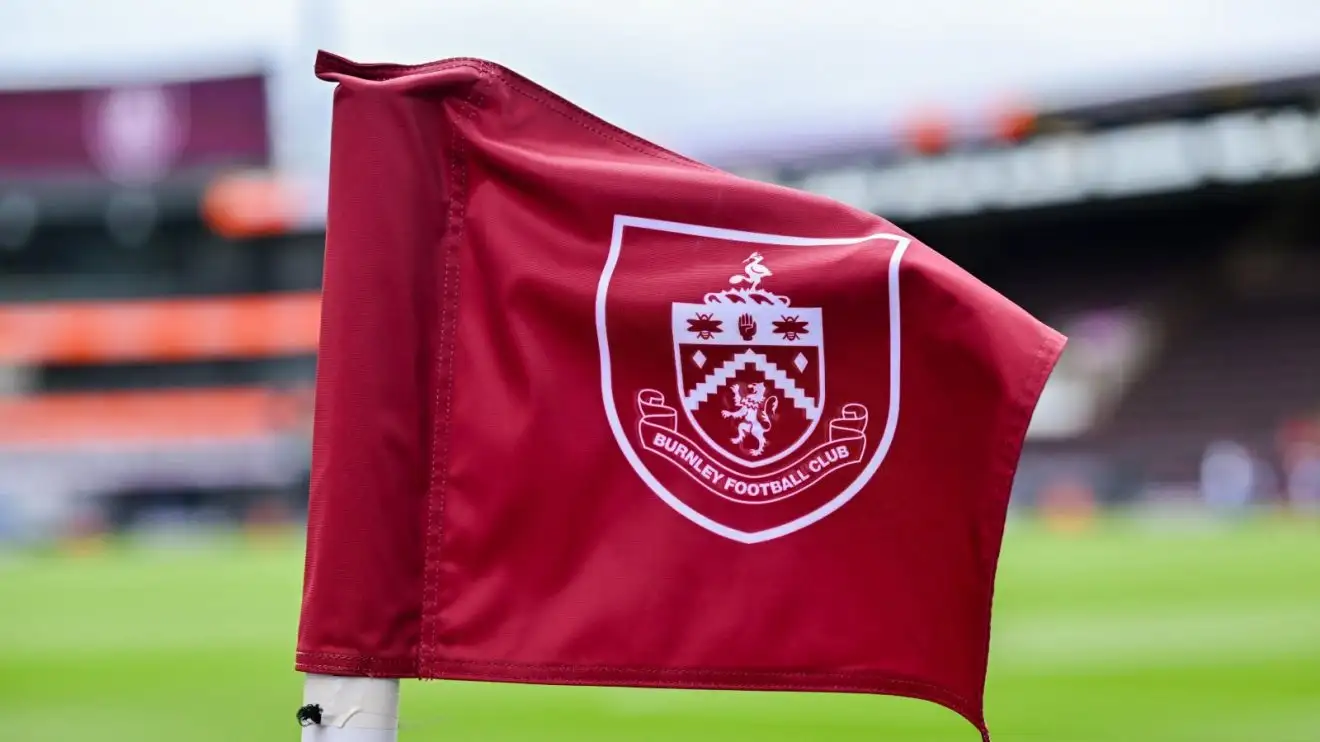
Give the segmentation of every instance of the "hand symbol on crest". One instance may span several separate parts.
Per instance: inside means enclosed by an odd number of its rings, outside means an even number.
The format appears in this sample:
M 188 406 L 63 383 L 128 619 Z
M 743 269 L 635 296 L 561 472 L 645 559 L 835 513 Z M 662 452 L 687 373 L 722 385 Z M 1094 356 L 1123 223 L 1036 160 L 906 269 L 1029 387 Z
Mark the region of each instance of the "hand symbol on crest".
M 738 330 L 743 340 L 749 342 L 754 338 L 757 329 L 757 325 L 753 317 L 749 314 L 744 313 L 739 317 L 738 324 Z

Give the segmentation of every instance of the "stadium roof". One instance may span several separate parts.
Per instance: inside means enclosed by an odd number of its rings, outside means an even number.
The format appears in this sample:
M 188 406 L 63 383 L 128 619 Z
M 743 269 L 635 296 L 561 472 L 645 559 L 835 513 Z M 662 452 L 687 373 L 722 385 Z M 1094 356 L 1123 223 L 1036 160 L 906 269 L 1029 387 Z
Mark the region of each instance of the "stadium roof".
M 441 13 L 409 0 L 230 0 L 221 14 L 205 6 L 161 0 L 68 0 L 59 4 L 9 4 L 0 10 L 0 86 L 113 82 L 138 72 L 159 78 L 206 77 L 266 63 L 271 76 L 272 144 L 278 168 L 293 177 L 310 213 L 292 221 L 315 224 L 325 167 L 330 86 L 313 78 L 309 67 L 317 46 L 365 60 L 416 61 L 459 55 L 481 56 L 505 63 L 619 125 L 667 146 L 725 166 L 815 163 L 834 155 L 850 161 L 895 150 L 914 126 L 943 118 L 972 139 L 994 131 L 1003 104 L 1011 112 L 1070 109 L 1075 116 L 1125 117 L 1181 97 L 1153 98 L 1148 94 L 1207 87 L 1217 91 L 1242 90 L 1242 80 L 1281 78 L 1320 66 L 1320 4 L 1307 0 L 1226 0 L 1215 5 L 1215 23 L 1194 22 L 1204 11 L 1198 0 L 1111 0 L 1105 3 L 1061 3 L 1050 0 L 1006 0 L 991 4 L 950 0 L 883 6 L 839 0 L 820 3 L 760 2 L 754 15 L 743 2 L 692 4 L 613 4 L 582 0 L 530 5 L 513 0 L 454 0 Z M 1145 93 L 1135 104 L 1113 102 Z M 1256 96 L 1269 87 L 1252 84 Z
M 1212 22 L 1198 22 L 1207 12 L 1200 0 L 1109 0 L 1103 3 L 1009 0 L 990 3 L 955 0 L 877 4 L 845 0 L 696 3 L 605 3 L 589 0 L 526 3 L 519 0 L 452 0 L 441 9 L 411 0 L 228 0 L 222 13 L 209 5 L 165 0 L 63 0 L 59 3 L 6 3 L 0 11 L 0 79 L 31 79 L 52 70 L 91 74 L 110 65 L 156 74 L 200 56 L 234 53 L 281 58 L 308 86 L 324 89 L 310 74 L 312 47 L 323 46 L 353 58 L 407 62 L 462 55 L 486 57 L 507 65 L 634 132 L 700 157 L 748 142 L 792 146 L 820 136 L 838 137 L 879 128 L 919 104 L 977 108 L 1001 93 L 1022 93 L 1051 104 L 1116 97 L 1120 90 L 1182 87 L 1226 76 L 1260 76 L 1320 63 L 1320 5 L 1309 0 L 1225 0 L 1215 3 Z

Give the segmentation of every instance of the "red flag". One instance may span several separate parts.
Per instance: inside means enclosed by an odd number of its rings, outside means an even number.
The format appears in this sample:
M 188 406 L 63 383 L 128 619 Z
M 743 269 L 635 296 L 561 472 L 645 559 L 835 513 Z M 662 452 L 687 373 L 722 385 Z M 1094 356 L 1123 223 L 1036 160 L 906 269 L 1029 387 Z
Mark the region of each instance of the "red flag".
M 737 178 L 633 137 L 500 66 L 466 58 L 413 67 L 356 64 L 322 53 L 317 74 L 337 82 L 307 564 L 297 668 L 314 673 L 543 683 L 882 693 L 928 699 L 953 709 L 981 728 L 993 585 L 1009 493 L 1029 419 L 1065 339 L 885 219 L 806 193 Z

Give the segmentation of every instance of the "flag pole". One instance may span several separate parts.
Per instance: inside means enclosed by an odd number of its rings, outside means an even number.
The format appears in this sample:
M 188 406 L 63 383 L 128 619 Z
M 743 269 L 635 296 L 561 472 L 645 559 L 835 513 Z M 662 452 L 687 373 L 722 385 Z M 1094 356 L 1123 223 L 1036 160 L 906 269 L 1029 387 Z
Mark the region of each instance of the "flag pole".
M 302 728 L 301 742 L 397 742 L 399 714 L 399 679 L 332 676 L 307 673 L 305 678 L 303 704 L 296 716 Z
M 281 169 L 303 175 L 314 173 L 324 177 L 329 149 L 330 106 L 331 96 L 321 89 L 321 83 L 305 77 L 305 66 L 318 49 L 334 46 L 341 8 L 336 0 L 300 0 L 297 6 L 298 16 L 297 30 L 279 80 L 280 108 L 277 116 L 279 165 Z M 395 679 L 332 676 L 307 673 L 304 681 L 303 704 L 297 711 L 297 721 L 302 727 L 301 742 L 397 742 L 399 711 L 399 681 Z

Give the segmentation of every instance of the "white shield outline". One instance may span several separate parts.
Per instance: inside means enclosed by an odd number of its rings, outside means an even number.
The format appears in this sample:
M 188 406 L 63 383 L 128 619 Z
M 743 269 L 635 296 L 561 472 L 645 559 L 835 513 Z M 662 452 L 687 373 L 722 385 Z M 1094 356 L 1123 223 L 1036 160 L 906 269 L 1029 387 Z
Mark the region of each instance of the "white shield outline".
M 901 260 L 910 242 L 910 238 L 890 233 L 877 233 L 855 238 L 809 238 L 749 232 L 615 214 L 610 249 L 597 289 L 595 317 L 601 367 L 602 400 L 611 430 L 623 454 L 641 480 L 665 503 L 692 522 L 716 535 L 745 544 L 761 543 L 791 534 L 817 522 L 840 508 L 854 497 L 876 473 L 890 449 L 897 426 L 900 405 L 901 329 L 899 281 Z M 722 524 L 695 510 L 669 491 L 649 470 L 631 443 L 617 411 L 612 382 L 612 366 L 607 333 L 606 303 L 608 290 L 623 244 L 624 231 L 629 227 L 711 239 L 805 248 L 862 244 L 887 239 L 895 245 L 888 266 L 890 353 L 889 406 L 884 432 L 863 469 L 843 491 L 816 509 L 789 522 L 761 531 L 742 531 Z
M 685 416 L 693 429 L 704 442 L 726 459 L 750 469 L 765 467 L 780 461 L 796 452 L 815 432 L 825 409 L 826 392 L 825 361 L 825 352 L 823 343 L 815 342 L 811 344 L 817 350 L 816 370 L 820 392 L 816 401 L 821 413 L 809 423 L 805 431 L 795 442 L 779 453 L 763 459 L 748 459 L 732 454 L 724 444 L 716 442 L 697 421 L 690 410 L 686 405 L 682 405 Z M 680 345 L 675 337 L 673 341 L 675 357 L 676 383 L 680 401 L 689 391 L 683 388 L 682 364 L 683 360 L 680 349 Z M 732 342 L 714 344 L 725 347 L 750 347 L 745 343 Z

